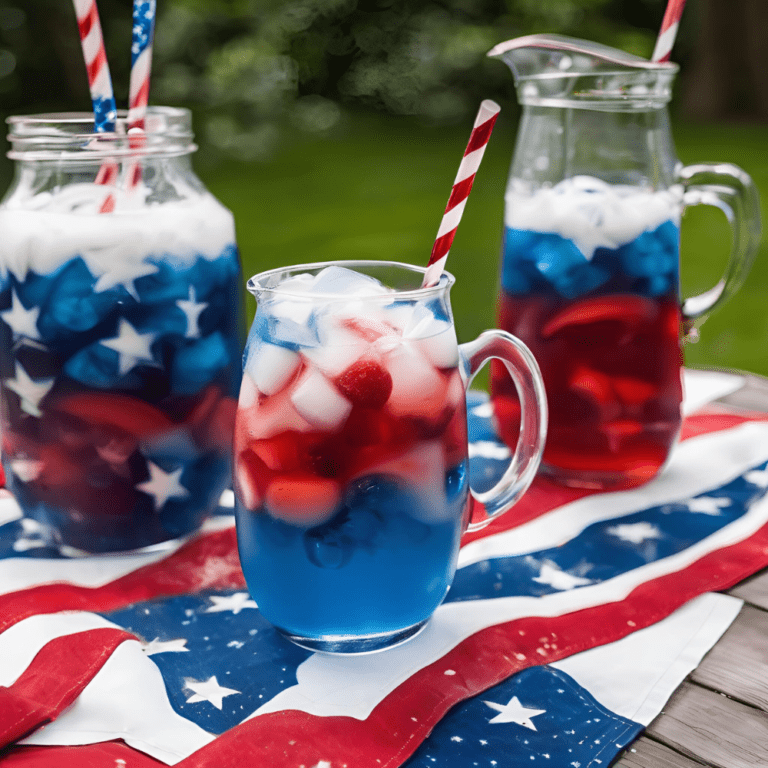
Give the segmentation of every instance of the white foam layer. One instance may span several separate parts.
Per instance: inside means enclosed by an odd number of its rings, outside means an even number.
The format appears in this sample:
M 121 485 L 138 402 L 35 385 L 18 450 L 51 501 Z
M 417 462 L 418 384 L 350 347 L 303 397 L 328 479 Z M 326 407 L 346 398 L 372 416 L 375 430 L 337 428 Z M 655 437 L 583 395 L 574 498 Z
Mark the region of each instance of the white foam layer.
M 543 187 L 532 191 L 528 185 L 518 180 L 512 180 L 505 195 L 505 225 L 510 228 L 556 234 L 572 241 L 587 259 L 591 259 L 598 247 L 615 249 L 632 241 L 644 232 L 653 230 L 668 220 L 680 226 L 682 190 L 678 187 L 658 191 L 625 185 L 610 185 L 599 179 L 587 176 L 577 176 L 563 181 L 552 187 Z
M 30 269 L 39 274 L 48 274 L 76 256 L 82 257 L 93 275 L 99 277 L 108 273 L 115 263 L 136 263 L 138 269 L 146 256 L 169 257 L 189 265 L 198 257 L 216 259 L 226 247 L 235 243 L 234 219 L 231 212 L 210 195 L 201 195 L 188 199 L 130 209 L 117 209 L 114 213 L 100 214 L 90 205 L 75 206 L 75 198 L 94 199 L 97 194 L 103 195 L 104 187 L 91 184 L 70 187 L 56 195 L 48 193 L 37 197 L 34 210 L 16 207 L 12 198 L 0 210 L 0 264 L 22 280 Z

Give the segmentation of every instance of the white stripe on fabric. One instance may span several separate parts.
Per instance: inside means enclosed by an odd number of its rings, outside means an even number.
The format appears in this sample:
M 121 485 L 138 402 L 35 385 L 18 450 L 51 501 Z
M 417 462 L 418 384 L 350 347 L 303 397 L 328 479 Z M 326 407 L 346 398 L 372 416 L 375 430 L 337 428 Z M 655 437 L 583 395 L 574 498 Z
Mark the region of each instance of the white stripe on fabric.
M 743 601 L 728 595 L 708 593 L 694 599 L 658 623 L 637 631 L 615 642 L 587 650 L 551 664 L 573 678 L 604 706 L 616 714 L 647 726 L 657 716 L 671 695 L 731 624 L 740 611 Z
M 19 743 L 29 745 L 79 745 L 122 739 L 130 746 L 168 764 L 173 765 L 212 741 L 214 736 L 175 712 L 170 704 L 162 676 L 154 662 L 142 652 L 140 642 L 127 640 L 118 647 L 72 705 L 55 720 Z M 44 644 L 56 637 L 103 627 L 122 628 L 95 614 L 79 612 L 68 614 L 52 614 L 28 618 L 0 634 L 0 655 L 4 659 L 3 673 L 10 667 L 19 675 Z
M 0 594 L 6 594 L 45 583 L 62 582 L 85 587 L 99 587 L 130 573 L 139 568 L 158 561 L 168 556 L 174 549 L 170 550 L 136 555 L 106 555 L 69 559 L 23 558 L 10 558 L 0 559 Z M 202 532 L 211 532 L 233 527 L 235 517 L 227 515 L 210 518 L 203 526 Z
M 459 568 L 490 558 L 524 554 L 556 547 L 573 538 L 590 525 L 663 504 L 683 501 L 724 485 L 760 463 L 768 460 L 768 423 L 749 422 L 736 427 L 685 440 L 676 447 L 666 468 L 654 480 L 636 489 L 590 496 L 574 501 L 514 529 L 468 543 L 460 550 Z
M 703 407 L 709 403 L 739 390 L 746 384 L 743 376 L 713 371 L 690 369 L 684 369 L 683 376 L 684 399 L 683 404 L 683 414 L 688 415 Z

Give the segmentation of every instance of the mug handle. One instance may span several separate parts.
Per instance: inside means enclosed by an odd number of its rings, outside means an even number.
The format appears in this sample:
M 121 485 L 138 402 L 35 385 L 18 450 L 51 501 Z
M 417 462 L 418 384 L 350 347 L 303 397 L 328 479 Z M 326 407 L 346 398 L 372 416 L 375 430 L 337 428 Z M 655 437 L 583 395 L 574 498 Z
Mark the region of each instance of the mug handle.
M 698 328 L 715 308 L 730 298 L 742 285 L 753 263 L 761 238 L 761 217 L 759 195 L 755 184 L 747 173 L 735 165 L 723 163 L 700 163 L 681 167 L 677 171 L 678 180 L 683 188 L 683 209 L 695 205 L 709 205 L 720 209 L 728 219 L 733 233 L 732 246 L 724 275 L 713 288 L 683 301 L 681 310 L 684 336 L 688 341 L 696 341 L 698 337 Z
M 474 504 L 467 528 L 470 532 L 482 529 L 492 520 L 513 506 L 529 487 L 540 464 L 546 436 L 548 412 L 545 390 L 539 367 L 532 353 L 519 339 L 504 331 L 494 329 L 482 333 L 474 341 L 459 345 L 460 362 L 466 390 L 477 373 L 487 361 L 496 358 L 504 364 L 515 385 L 520 402 L 521 416 L 519 439 L 510 464 L 497 484 L 487 491 L 479 493 L 470 488 L 473 498 L 482 504 L 486 514 L 484 518 L 478 520 L 472 519 L 479 506 Z

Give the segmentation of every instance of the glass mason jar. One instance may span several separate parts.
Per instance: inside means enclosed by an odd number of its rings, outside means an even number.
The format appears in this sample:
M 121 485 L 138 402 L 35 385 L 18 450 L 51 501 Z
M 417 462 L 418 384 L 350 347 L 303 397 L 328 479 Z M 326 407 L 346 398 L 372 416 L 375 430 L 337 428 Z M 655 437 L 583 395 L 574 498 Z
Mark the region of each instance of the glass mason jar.
M 175 540 L 196 530 L 215 508 L 230 479 L 230 444 L 238 390 L 244 325 L 241 272 L 232 214 L 212 196 L 192 170 L 190 156 L 195 151 L 189 110 L 154 106 L 148 110 L 143 135 L 125 131 L 126 115 L 119 116 L 117 132 L 95 134 L 92 114 L 57 114 L 10 117 L 9 137 L 16 175 L 0 207 L 0 385 L 3 433 L 2 458 L 9 485 L 25 514 L 41 523 L 50 543 L 69 553 L 132 551 Z

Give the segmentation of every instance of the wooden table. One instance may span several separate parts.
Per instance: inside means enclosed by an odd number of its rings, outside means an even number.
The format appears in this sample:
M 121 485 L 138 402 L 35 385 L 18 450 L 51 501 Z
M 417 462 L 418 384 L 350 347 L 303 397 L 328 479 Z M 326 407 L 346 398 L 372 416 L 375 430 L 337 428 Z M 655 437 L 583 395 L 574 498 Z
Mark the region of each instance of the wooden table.
M 720 640 L 669 700 L 663 711 L 625 752 L 611 764 L 617 768 L 699 768 L 703 765 L 721 768 L 768 766 L 768 568 L 736 586 L 728 593 L 746 601 L 739 615 Z M 744 388 L 718 401 L 736 407 L 768 412 L 768 380 L 747 374 Z

